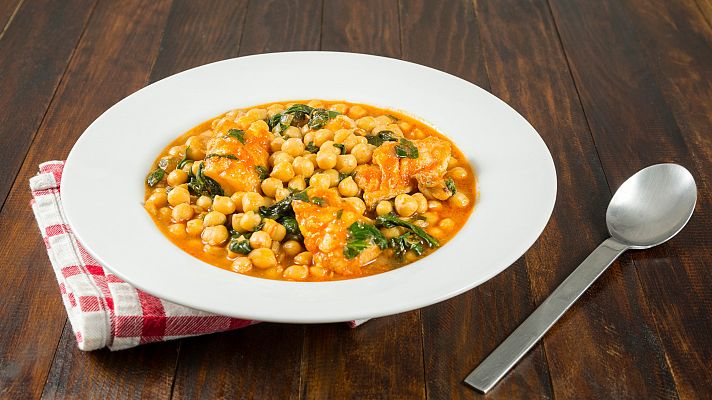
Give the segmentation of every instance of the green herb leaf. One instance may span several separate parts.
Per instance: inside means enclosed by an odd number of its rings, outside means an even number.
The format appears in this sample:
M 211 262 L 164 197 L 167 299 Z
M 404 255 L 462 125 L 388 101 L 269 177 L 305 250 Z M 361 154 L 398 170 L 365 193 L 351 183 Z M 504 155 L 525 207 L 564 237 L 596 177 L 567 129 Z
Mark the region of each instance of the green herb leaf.
M 161 158 L 158 162 L 158 168 L 159 168 L 165 171 L 169 171 L 167 170 L 172 167 L 177 168 L 177 157 L 163 157 L 165 158 Z
M 412 250 L 415 254 L 419 256 L 423 254 L 424 250 L 422 239 L 411 232 L 407 232 L 399 236 L 389 239 L 388 246 L 393 249 L 394 255 L 399 261 L 403 260 L 407 251 Z
M 339 209 L 337 212 L 336 217 L 337 220 L 340 220 L 342 216 L 343 212 L 343 209 Z
M 316 146 L 313 141 L 311 142 L 309 142 L 305 148 L 305 150 L 311 153 L 316 153 L 319 151 L 319 147 Z
M 429 247 L 439 247 L 439 242 L 421 228 L 407 221 L 401 219 L 392 214 L 387 214 L 387 215 L 376 217 L 376 226 L 388 228 L 395 226 L 400 226 L 406 228 L 410 230 L 415 234 L 423 239 L 427 243 Z
M 282 115 L 281 113 L 277 113 L 265 121 L 267 123 L 270 130 L 271 131 L 278 125 Z
M 200 163 L 197 174 L 193 175 L 192 172 L 189 176 L 190 178 L 188 185 L 189 190 L 195 195 L 205 195 L 211 197 L 218 195 L 222 196 L 224 192 L 220 185 L 213 179 L 204 175 L 203 170 L 204 164 Z
M 294 235 L 301 235 L 301 232 L 296 219 L 293 217 L 289 216 L 285 216 L 280 219 L 279 222 L 281 224 L 286 228 L 287 234 Z
M 221 157 L 235 160 L 239 159 L 234 155 L 230 154 L 222 154 L 212 153 L 207 155 L 206 155 L 204 159 L 206 160 L 213 157 Z
M 379 132 L 375 135 L 366 136 L 368 143 L 378 147 L 382 145 L 385 141 L 398 141 L 398 137 L 391 131 L 385 130 Z
M 340 143 L 335 143 L 334 142 L 333 147 L 340 149 L 340 154 L 342 155 L 346 154 L 345 145 Z
M 191 161 L 187 157 L 190 146 L 187 146 L 185 152 L 184 156 L 177 165 L 176 168 L 177 169 L 182 169 L 185 165 L 186 164 Z
M 312 129 L 321 129 L 327 124 L 329 120 L 335 118 L 339 113 L 334 111 L 330 111 L 323 109 L 319 108 L 315 108 L 311 113 L 311 117 L 309 121 L 308 126 Z
M 346 173 L 339 172 L 339 182 L 340 182 L 345 179 L 349 177 L 354 177 L 356 172 Z
M 269 172 L 267 168 L 267 167 L 262 166 L 258 165 L 259 166 L 255 166 L 255 168 L 261 180 L 267 179 L 269 176 Z
M 286 114 L 294 113 L 298 113 L 311 114 L 314 109 L 314 108 L 311 107 L 307 105 L 299 103 L 296 103 L 287 108 L 284 112 Z
M 312 197 L 310 200 L 310 202 L 321 207 L 322 207 L 326 204 L 326 200 L 324 198 L 318 197 Z
M 243 130 L 235 129 L 229 129 L 228 132 L 228 136 L 234 137 L 235 138 L 243 144 L 245 143 L 245 133 Z
M 457 191 L 456 185 L 453 179 L 451 178 L 447 178 L 445 181 L 445 185 L 448 190 L 451 194 L 452 195 L 456 193 Z
M 153 187 L 157 184 L 162 181 L 165 175 L 165 171 L 161 168 L 157 168 L 157 169 L 150 173 L 147 177 L 146 181 L 149 187 Z
M 419 155 L 418 149 L 412 142 L 405 138 L 401 138 L 398 145 L 395 146 L 395 153 L 398 158 L 406 158 L 417 159 Z
M 388 246 L 388 241 L 378 229 L 373 225 L 358 221 L 349 226 L 348 231 L 347 243 L 345 246 L 343 251 L 345 258 L 352 259 L 359 255 L 364 250 L 376 244 L 379 248 L 384 249 Z
M 329 110 L 328 113 L 330 119 L 336 118 L 339 114 L 340 115 L 342 114 L 336 111 L 333 111 Z
M 293 193 L 281 200 L 268 207 L 263 206 L 259 208 L 259 213 L 262 217 L 277 220 L 283 217 L 289 216 L 293 217 L 294 213 L 291 206 L 291 202 L 294 200 L 309 201 L 305 190 L 299 192 Z
M 233 252 L 245 255 L 249 254 L 252 250 L 249 240 L 241 239 L 243 240 L 234 239 L 230 241 L 228 246 L 229 250 Z

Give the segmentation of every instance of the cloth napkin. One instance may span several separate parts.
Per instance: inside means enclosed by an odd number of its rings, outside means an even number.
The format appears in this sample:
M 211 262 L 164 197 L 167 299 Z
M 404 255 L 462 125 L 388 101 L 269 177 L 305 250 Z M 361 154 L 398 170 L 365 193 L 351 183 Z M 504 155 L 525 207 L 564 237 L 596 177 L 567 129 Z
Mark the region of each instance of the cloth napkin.
M 64 161 L 50 161 L 39 165 L 39 174 L 29 179 L 32 196 L 31 205 L 59 285 L 60 291 L 79 349 L 89 351 L 107 347 L 111 350 L 120 350 L 143 344 L 242 328 L 258 322 L 217 315 L 179 305 L 156 297 L 137 289 L 113 274 L 96 261 L 85 249 L 73 234 L 64 214 L 60 190 Z M 356 327 L 367 320 L 349 321 L 350 327 Z

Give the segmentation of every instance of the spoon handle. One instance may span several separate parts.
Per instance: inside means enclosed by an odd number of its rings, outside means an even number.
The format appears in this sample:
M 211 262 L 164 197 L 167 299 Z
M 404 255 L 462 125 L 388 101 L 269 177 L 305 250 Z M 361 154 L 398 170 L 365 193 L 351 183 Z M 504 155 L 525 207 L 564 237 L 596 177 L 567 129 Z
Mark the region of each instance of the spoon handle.
M 614 260 L 628 248 L 614 239 L 609 238 L 596 248 L 554 291 L 523 323 L 492 352 L 481 364 L 466 377 L 465 382 L 482 393 L 489 391 L 543 336 L 550 328 L 609 266 Z

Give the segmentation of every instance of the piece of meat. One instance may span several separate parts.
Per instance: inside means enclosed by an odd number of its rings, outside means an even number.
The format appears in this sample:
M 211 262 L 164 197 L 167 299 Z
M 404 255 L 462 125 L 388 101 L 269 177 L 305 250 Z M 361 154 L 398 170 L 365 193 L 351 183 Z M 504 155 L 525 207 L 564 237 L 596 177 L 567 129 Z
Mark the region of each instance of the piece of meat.
M 258 165 L 267 169 L 270 144 L 273 136 L 266 124 L 254 123 L 244 133 L 244 144 L 235 137 L 228 135 L 229 129 L 237 129 L 237 125 L 230 120 L 216 125 L 215 130 L 216 136 L 208 142 L 205 161 L 204 174 L 220 184 L 226 195 L 241 191 L 247 192 L 252 191 L 258 192 L 261 182 L 260 175 L 257 169 Z
M 372 221 L 361 215 L 348 203 L 342 200 L 334 189 L 317 189 L 311 188 L 306 191 L 310 199 L 319 198 L 324 200 L 322 205 L 313 204 L 313 200 L 309 202 L 294 200 L 292 204 L 298 224 L 303 236 L 306 249 L 311 252 L 314 265 L 343 275 L 356 276 L 362 273 L 361 267 L 371 262 L 380 254 L 381 250 L 375 245 L 362 251 L 358 256 L 350 260 L 346 259 L 343 252 L 348 236 L 348 228 L 355 222 L 360 221 L 371 223 Z
M 444 178 L 451 153 L 451 147 L 449 142 L 433 137 L 411 141 L 418 150 L 418 157 L 414 159 L 396 157 L 395 148 L 399 142 L 386 142 L 374 150 L 372 158 L 373 165 L 361 165 L 356 170 L 355 181 L 364 192 L 364 201 L 370 209 L 380 201 L 393 198 L 400 194 L 412 192 L 416 183 L 421 187 L 428 188 L 443 185 Z

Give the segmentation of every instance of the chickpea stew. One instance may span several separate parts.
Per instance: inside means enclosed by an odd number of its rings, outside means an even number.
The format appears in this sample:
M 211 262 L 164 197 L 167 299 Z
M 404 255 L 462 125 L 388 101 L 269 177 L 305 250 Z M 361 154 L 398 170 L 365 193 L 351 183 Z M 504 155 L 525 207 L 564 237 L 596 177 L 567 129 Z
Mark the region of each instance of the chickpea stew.
M 332 101 L 312 100 L 307 101 L 271 103 L 246 109 L 233 110 L 197 126 L 175 140 L 159 155 L 146 179 L 145 208 L 164 235 L 186 252 L 214 266 L 255 277 L 299 281 L 323 281 L 355 278 L 392 270 L 426 256 L 452 238 L 464 224 L 473 210 L 477 192 L 474 172 L 461 151 L 447 138 L 422 122 L 401 113 L 366 105 Z

